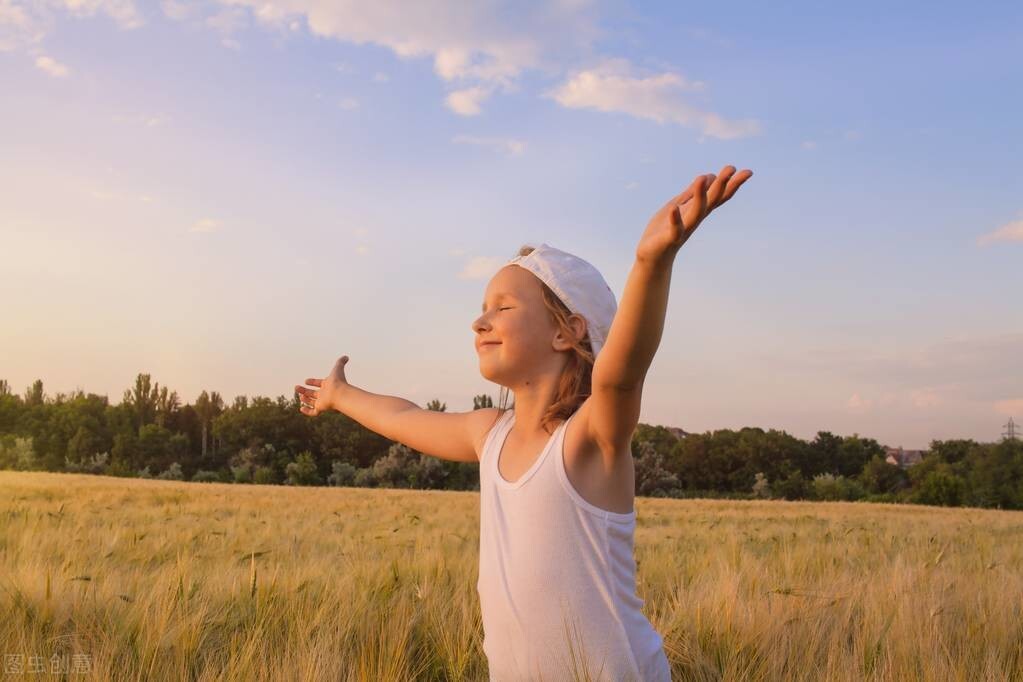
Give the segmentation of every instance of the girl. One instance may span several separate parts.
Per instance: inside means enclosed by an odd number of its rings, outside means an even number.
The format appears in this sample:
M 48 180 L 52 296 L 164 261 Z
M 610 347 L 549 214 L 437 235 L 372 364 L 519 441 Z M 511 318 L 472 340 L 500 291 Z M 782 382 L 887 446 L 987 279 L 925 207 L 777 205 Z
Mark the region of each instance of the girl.
M 674 255 L 711 210 L 729 200 L 753 172 L 726 166 L 719 175 L 701 175 L 654 214 L 639 242 L 620 308 L 601 274 L 585 260 L 546 245 L 524 247 L 487 284 L 481 316 L 473 322 L 481 375 L 502 386 L 501 407 L 456 414 L 425 410 L 402 398 L 370 393 L 348 383 L 343 369 L 349 358 L 343 355 L 326 378 L 305 380 L 312 388 L 296 385 L 302 413 L 312 416 L 335 409 L 387 438 L 434 457 L 480 464 L 480 553 L 478 589 L 490 680 L 578 679 L 671 681 L 662 639 L 643 614 L 636 590 L 633 544 L 636 520 L 631 439 L 639 417 L 643 382 L 662 335 Z M 514 403 L 506 408 L 507 391 L 514 393 Z

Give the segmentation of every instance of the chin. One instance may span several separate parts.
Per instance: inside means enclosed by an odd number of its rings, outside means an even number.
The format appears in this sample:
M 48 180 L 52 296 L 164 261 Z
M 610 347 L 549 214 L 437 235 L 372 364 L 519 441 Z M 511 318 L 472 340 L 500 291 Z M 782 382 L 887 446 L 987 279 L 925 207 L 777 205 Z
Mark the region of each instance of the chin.
M 494 368 L 483 362 L 480 362 L 480 373 L 482 377 L 488 381 L 501 385 L 505 385 L 502 375 L 499 373 L 494 371 Z

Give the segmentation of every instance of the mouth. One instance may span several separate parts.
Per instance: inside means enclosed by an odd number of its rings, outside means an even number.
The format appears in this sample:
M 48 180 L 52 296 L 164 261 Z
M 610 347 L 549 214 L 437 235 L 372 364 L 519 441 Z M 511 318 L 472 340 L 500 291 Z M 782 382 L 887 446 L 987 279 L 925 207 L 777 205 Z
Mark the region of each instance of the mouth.
M 500 342 L 486 342 L 484 343 L 483 343 L 478 346 L 478 350 L 482 350 L 486 348 L 498 345 L 500 345 Z

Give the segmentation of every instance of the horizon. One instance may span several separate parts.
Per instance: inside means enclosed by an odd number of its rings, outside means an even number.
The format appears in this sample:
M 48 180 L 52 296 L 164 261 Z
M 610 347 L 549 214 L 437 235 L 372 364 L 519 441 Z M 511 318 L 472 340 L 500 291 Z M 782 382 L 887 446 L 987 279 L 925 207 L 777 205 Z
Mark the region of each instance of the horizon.
M 933 440 L 997 441 L 1010 417 L 1023 422 L 1023 324 L 1010 293 L 1023 290 L 1023 175 L 1017 166 L 1019 139 L 1018 37 L 1023 8 L 1012 3 L 824 6 L 707 6 L 694 13 L 673 6 L 577 1 L 470 6 L 443 0 L 414 7 L 388 1 L 354 9 L 309 0 L 135 3 L 129 0 L 10 2 L 0 6 L 0 71 L 10 103 L 0 110 L 0 241 L 5 249 L 9 293 L 0 300 L 0 374 L 13 388 L 41 379 L 48 396 L 79 390 L 118 399 L 142 372 L 189 403 L 214 385 L 229 406 L 237 396 L 287 397 L 296 383 L 326 374 L 342 354 L 350 382 L 369 391 L 470 411 L 474 394 L 497 396 L 500 387 L 480 377 L 471 328 L 488 279 L 522 244 L 544 242 L 584 257 L 601 271 L 619 302 L 639 237 L 654 211 L 701 173 L 716 173 L 727 163 L 756 176 L 702 224 L 676 257 L 663 338 L 646 380 L 640 422 L 699 432 L 750 427 L 777 429 L 809 442 L 818 431 L 867 437 L 893 447 L 925 451 Z

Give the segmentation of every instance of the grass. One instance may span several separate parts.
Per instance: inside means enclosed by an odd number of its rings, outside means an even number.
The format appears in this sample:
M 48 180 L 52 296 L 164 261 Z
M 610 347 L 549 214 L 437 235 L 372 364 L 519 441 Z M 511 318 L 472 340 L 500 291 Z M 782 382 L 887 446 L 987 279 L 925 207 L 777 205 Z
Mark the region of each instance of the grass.
M 0 654 L 44 657 L 49 672 L 50 656 L 88 656 L 88 674 L 24 673 L 22 678 L 88 680 L 486 680 L 477 586 L 479 493 L 201 484 L 3 470 L 0 474 Z M 663 637 L 675 680 L 1023 680 L 1023 512 L 846 503 L 639 499 L 636 541 L 639 590 L 646 614 Z

